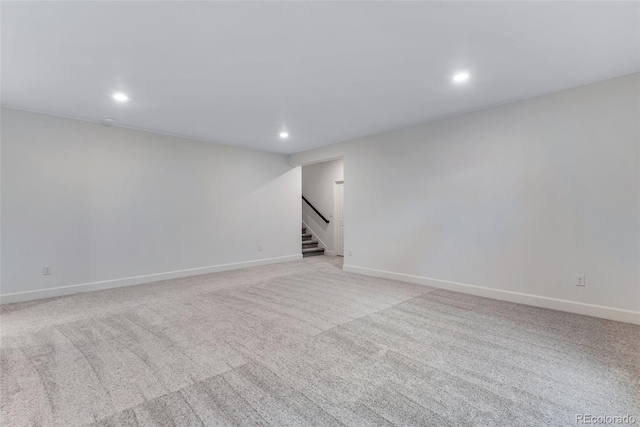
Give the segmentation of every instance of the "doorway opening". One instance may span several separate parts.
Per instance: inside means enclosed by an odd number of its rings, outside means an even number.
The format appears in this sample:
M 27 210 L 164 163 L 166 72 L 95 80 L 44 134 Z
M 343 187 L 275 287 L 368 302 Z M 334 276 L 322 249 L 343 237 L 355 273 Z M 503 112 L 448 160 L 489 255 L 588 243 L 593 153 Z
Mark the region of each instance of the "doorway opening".
M 338 159 L 302 166 L 302 252 L 304 257 L 320 255 L 337 256 L 344 257 L 344 164 L 342 159 Z

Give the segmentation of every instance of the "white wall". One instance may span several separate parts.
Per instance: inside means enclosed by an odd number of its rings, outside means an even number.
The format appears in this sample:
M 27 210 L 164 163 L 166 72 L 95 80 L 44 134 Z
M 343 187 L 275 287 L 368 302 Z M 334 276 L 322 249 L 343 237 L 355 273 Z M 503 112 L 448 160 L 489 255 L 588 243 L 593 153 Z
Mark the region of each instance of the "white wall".
M 301 168 L 290 168 L 286 156 L 247 150 L 209 143 L 79 121 L 3 108 L 2 113 L 2 288 L 3 302 L 13 301 L 143 282 L 282 260 L 300 258 Z M 43 265 L 52 265 L 52 276 L 42 276 Z M 84 284 L 89 286 L 61 289 L 54 288 Z
M 335 251 L 334 246 L 334 225 L 335 223 L 333 215 L 334 207 L 334 189 L 336 181 L 341 181 L 344 179 L 343 170 L 343 161 L 341 159 L 331 161 L 302 166 L 302 194 L 331 222 L 327 225 L 306 203 L 302 202 L 302 220 L 313 232 L 324 246 L 328 255 L 333 255 Z
M 640 321 L 640 187 L 639 74 L 631 75 L 335 145 L 290 156 L 292 166 L 343 156 L 345 171 L 345 251 L 352 250 L 353 256 L 345 258 L 345 270 L 395 278 L 520 302 L 634 322 Z M 586 288 L 574 286 L 574 274 L 586 273 Z

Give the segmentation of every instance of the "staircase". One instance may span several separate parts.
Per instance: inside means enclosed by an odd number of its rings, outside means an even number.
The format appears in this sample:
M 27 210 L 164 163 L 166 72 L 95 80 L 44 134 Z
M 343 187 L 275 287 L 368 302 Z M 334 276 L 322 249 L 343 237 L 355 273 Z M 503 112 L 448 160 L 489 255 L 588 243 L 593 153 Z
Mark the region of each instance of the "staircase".
M 302 251 L 303 257 L 307 257 L 319 255 L 323 255 L 325 250 L 324 248 L 318 247 L 318 242 L 312 240 L 312 233 L 307 233 L 307 229 L 303 225 L 302 230 Z

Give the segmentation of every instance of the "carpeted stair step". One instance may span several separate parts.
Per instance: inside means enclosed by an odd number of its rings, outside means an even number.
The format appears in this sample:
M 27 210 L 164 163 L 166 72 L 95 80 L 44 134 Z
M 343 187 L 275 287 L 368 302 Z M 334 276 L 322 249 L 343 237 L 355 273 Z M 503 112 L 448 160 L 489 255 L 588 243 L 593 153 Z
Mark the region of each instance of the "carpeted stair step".
M 306 227 L 302 227 L 302 234 L 306 234 L 307 230 L 307 229 Z
M 312 236 L 312 234 L 310 233 L 304 233 L 306 234 L 302 234 L 302 241 L 307 241 L 311 240 Z
M 308 248 L 317 248 L 318 246 L 318 241 L 314 241 L 308 240 L 310 241 L 303 241 L 302 243 L 302 247 L 303 249 Z
M 324 248 L 309 248 L 305 249 L 302 249 L 303 258 L 304 257 L 308 257 L 313 256 L 324 255 Z

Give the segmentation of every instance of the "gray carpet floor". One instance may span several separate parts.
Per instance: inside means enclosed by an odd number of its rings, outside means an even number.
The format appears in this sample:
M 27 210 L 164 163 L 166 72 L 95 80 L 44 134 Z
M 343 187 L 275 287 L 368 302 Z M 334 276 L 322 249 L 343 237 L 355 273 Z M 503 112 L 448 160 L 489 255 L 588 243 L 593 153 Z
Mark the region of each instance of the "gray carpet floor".
M 339 258 L 315 257 L 292 262 L 51 299 L 1 306 L 1 425 L 110 426 L 345 425 L 454 426 L 554 426 L 575 425 L 576 414 L 609 415 L 634 415 L 640 424 L 640 327 L 632 325 L 465 295 L 426 287 L 344 273 Z

